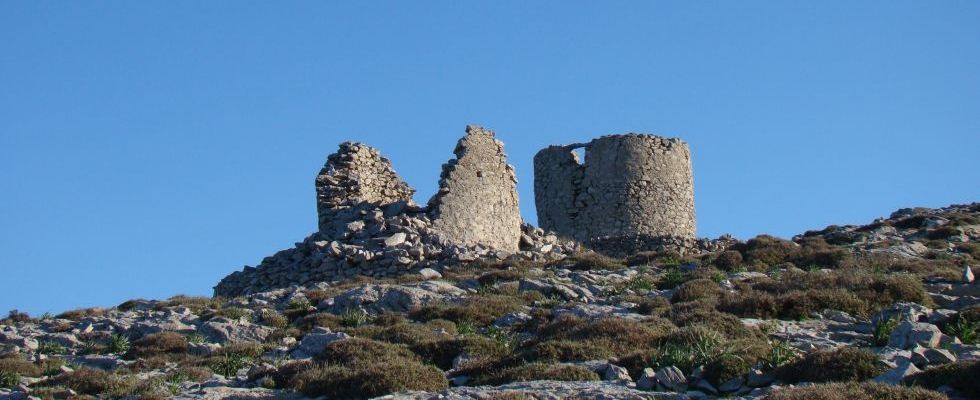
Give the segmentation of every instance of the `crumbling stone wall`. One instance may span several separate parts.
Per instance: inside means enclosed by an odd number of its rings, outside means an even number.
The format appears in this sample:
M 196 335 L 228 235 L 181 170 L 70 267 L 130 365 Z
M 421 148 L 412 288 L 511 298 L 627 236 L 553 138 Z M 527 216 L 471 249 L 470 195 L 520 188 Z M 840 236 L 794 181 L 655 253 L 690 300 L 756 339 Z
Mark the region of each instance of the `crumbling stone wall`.
M 372 147 L 360 143 L 346 142 L 340 144 L 337 152 L 330 155 L 325 165 L 320 171 L 315 180 L 319 231 L 329 237 L 337 230 L 336 221 L 348 221 L 350 217 L 342 214 L 354 212 L 356 208 L 366 204 L 375 205 L 383 205 L 395 203 L 411 203 L 414 190 L 398 176 L 392 167 L 391 162 Z
M 548 147 L 538 152 L 534 158 L 535 194 L 539 225 L 543 228 L 616 253 L 653 249 L 664 244 L 681 244 L 695 241 L 695 216 L 691 162 L 688 145 L 681 140 L 643 134 L 606 135 L 587 143 Z M 575 150 L 585 148 L 585 160 L 580 160 Z
M 494 131 L 471 125 L 466 127 L 466 134 L 458 143 L 454 151 L 456 158 L 444 164 L 440 179 L 439 190 L 429 203 L 433 227 L 446 241 L 463 245 L 485 245 L 499 250 L 515 252 L 519 250 L 522 220 L 519 210 L 515 171 L 507 162 L 502 143 L 495 138 Z

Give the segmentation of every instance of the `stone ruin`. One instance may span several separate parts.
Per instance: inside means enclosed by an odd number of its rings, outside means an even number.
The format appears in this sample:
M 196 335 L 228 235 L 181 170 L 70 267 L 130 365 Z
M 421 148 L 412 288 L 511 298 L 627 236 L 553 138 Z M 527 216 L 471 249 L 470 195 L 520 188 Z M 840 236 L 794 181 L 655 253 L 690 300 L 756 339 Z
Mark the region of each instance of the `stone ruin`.
M 429 206 L 434 229 L 440 232 L 448 242 L 466 245 L 486 245 L 500 250 L 512 252 L 519 250 L 521 218 L 516 187 L 517 179 L 513 167 L 508 164 L 503 149 L 503 143 L 496 139 L 493 132 L 476 126 L 467 126 L 466 135 L 458 143 L 454 152 L 457 158 L 445 164 L 441 175 L 438 193 L 430 199 Z
M 424 208 L 412 201 L 413 189 L 398 176 L 387 159 L 370 146 L 357 143 L 342 143 L 337 152 L 331 155 L 315 180 L 319 230 L 291 248 L 265 258 L 257 268 L 249 266 L 224 278 L 215 288 L 215 296 L 236 296 L 284 287 L 334 281 L 358 276 L 387 277 L 418 272 L 427 267 L 438 270 L 477 260 L 501 260 L 509 256 L 539 261 L 560 259 L 579 250 L 578 244 L 522 222 L 519 210 L 514 169 L 507 162 L 502 143 L 495 139 L 492 131 L 475 126 L 467 126 L 466 134 L 456 145 L 455 157 L 443 166 L 439 190 Z
M 222 279 L 215 288 L 215 296 L 237 296 L 291 286 L 335 281 L 356 276 L 389 277 L 431 269 L 438 271 L 478 260 L 501 260 L 511 256 L 534 261 L 556 261 L 581 250 L 580 243 L 607 254 L 622 255 L 641 250 L 677 249 L 682 250 L 710 246 L 710 242 L 696 240 L 691 166 L 688 146 L 681 140 L 634 134 L 601 137 L 586 144 L 552 146 L 540 151 L 534 158 L 535 192 L 540 229 L 522 222 L 518 206 L 515 173 L 493 131 L 470 125 L 454 150 L 455 157 L 443 166 L 438 191 L 424 207 L 413 202 L 414 190 L 399 177 L 388 160 L 372 147 L 358 143 L 342 143 L 336 153 L 330 155 L 315 181 L 319 230 L 294 246 L 266 258 L 256 267 L 249 266 Z M 585 160 L 580 160 L 574 150 L 585 147 Z
M 381 156 L 377 149 L 358 143 L 346 142 L 339 145 L 339 151 L 327 157 L 327 162 L 316 177 L 315 182 L 319 232 L 331 236 L 339 227 L 334 223 L 350 219 L 343 213 L 352 213 L 365 206 L 400 203 L 410 203 L 415 190 L 402 180 L 393 169 L 389 160 Z
M 596 250 L 615 255 L 620 255 L 667 247 L 683 249 L 693 247 L 695 240 L 695 215 L 691 161 L 688 145 L 681 140 L 643 134 L 606 135 L 586 143 L 547 147 L 534 156 L 534 187 L 539 226 L 574 239 Z M 579 159 L 576 149 L 584 148 L 584 160 Z

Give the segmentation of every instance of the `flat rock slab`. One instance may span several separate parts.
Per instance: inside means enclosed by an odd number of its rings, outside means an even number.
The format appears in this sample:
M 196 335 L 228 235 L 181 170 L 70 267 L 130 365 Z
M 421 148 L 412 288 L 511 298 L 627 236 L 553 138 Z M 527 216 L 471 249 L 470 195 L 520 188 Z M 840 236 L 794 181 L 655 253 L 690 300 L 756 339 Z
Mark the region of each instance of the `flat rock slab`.
M 553 381 L 531 381 L 529 382 L 517 382 L 495 387 L 489 386 L 463 387 L 452 388 L 438 393 L 414 392 L 406 392 L 380 397 L 376 399 L 409 400 L 454 400 L 495 398 L 506 396 L 519 396 L 541 400 L 554 400 L 574 398 L 581 399 L 612 399 L 635 400 L 643 399 L 688 400 L 692 398 L 688 395 L 677 393 L 642 391 L 611 382 L 575 382 Z

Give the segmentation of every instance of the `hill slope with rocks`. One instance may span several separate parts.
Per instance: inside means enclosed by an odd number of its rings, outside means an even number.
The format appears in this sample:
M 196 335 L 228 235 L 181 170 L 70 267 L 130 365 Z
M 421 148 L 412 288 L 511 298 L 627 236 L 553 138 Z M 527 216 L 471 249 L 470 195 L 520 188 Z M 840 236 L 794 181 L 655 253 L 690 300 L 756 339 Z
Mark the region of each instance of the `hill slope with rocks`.
M 230 297 L 175 297 L 165 300 L 131 300 L 112 308 L 83 309 L 35 317 L 13 311 L 0 324 L 0 399 L 47 398 L 181 398 L 192 399 L 351 398 L 434 399 L 549 398 L 691 399 L 716 397 L 786 399 L 964 399 L 980 397 L 980 347 L 976 338 L 980 317 L 980 291 L 970 267 L 980 260 L 980 203 L 933 209 L 902 209 L 866 225 L 832 226 L 785 240 L 764 235 L 743 242 L 729 238 L 711 241 L 713 247 L 683 255 L 669 251 L 636 253 L 624 258 L 612 258 L 576 248 L 563 258 L 510 257 L 495 261 L 463 260 L 441 272 L 430 269 L 389 277 L 358 276 Z
M 262 282 L 212 298 L 179 296 L 164 300 L 129 300 L 115 307 L 73 310 L 56 315 L 30 316 L 13 310 L 0 324 L 0 399 L 127 398 L 237 399 L 316 398 L 473 399 L 563 398 L 692 399 L 723 397 L 750 399 L 964 399 L 980 397 L 980 348 L 977 341 L 980 293 L 971 269 L 980 258 L 980 203 L 933 209 L 904 209 L 866 225 L 832 226 L 786 239 L 763 235 L 744 241 L 727 238 L 708 241 L 686 254 L 665 250 L 611 258 L 561 241 L 547 233 L 525 225 L 522 256 L 470 257 L 472 251 L 445 250 L 433 267 L 453 256 L 452 268 L 417 268 L 404 273 L 334 276 L 327 282 L 313 277 L 282 287 L 262 291 Z M 402 242 L 393 244 L 372 239 L 360 242 L 377 253 L 398 246 L 412 256 L 403 244 L 426 236 L 405 231 L 426 229 L 424 215 L 409 219 L 412 211 L 365 208 L 353 233 L 346 222 L 331 242 L 312 238 L 275 257 L 277 266 L 331 252 L 354 258 L 362 248 L 349 248 L 360 231 Z

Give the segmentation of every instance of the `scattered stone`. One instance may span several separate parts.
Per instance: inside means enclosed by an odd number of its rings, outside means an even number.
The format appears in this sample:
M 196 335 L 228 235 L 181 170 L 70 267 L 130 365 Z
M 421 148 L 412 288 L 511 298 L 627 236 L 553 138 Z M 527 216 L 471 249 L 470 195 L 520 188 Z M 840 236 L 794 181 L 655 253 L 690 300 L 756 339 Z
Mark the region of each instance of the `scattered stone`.
M 687 379 L 677 366 L 669 366 L 657 370 L 656 374 L 657 380 L 660 384 L 669 389 L 676 392 L 685 392 L 687 389 Z
M 241 321 L 242 320 L 233 320 L 222 317 L 217 317 L 205 323 L 201 326 L 201 332 L 210 337 L 213 341 L 221 343 L 236 342 L 261 342 L 265 340 L 266 336 L 273 332 L 273 328 Z

